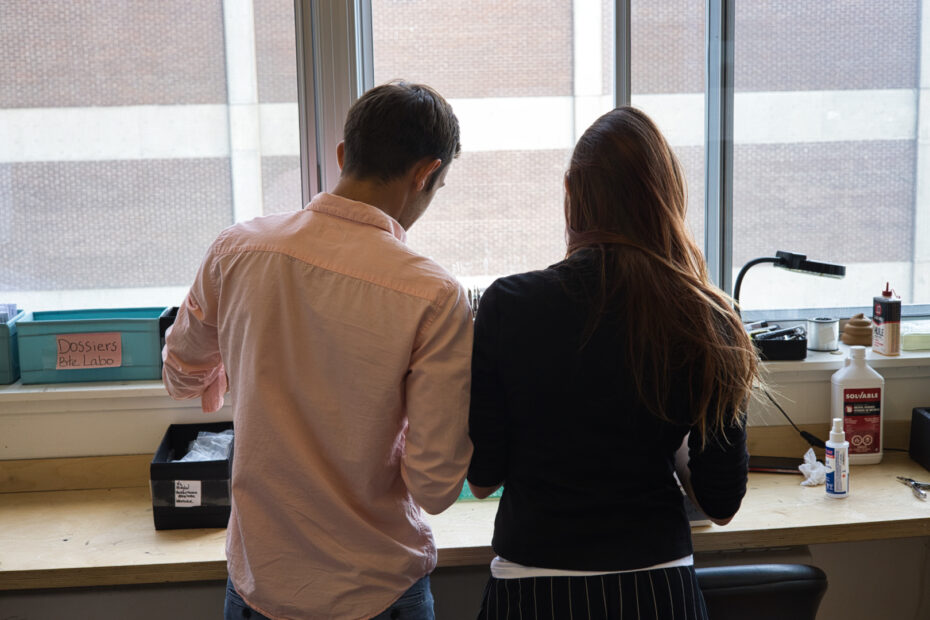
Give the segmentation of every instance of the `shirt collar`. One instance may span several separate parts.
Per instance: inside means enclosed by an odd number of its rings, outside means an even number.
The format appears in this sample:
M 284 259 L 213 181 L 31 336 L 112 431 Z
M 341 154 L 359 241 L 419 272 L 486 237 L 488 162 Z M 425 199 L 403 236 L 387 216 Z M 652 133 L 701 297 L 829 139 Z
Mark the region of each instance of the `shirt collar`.
M 307 206 L 309 210 L 377 227 L 390 233 L 401 242 L 406 243 L 406 231 L 396 220 L 376 207 L 365 203 L 348 199 L 328 193 L 323 192 L 313 197 L 311 201 Z

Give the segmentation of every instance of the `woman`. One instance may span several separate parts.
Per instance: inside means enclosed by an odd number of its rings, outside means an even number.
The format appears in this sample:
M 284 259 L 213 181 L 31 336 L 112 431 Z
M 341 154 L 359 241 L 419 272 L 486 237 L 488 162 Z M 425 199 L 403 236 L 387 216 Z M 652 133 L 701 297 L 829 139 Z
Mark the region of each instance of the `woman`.
M 504 484 L 492 545 L 497 553 L 479 617 L 574 618 L 706 618 L 703 601 L 694 577 L 690 528 L 676 474 L 695 501 L 716 524 L 726 524 L 736 512 L 746 489 L 747 459 L 742 410 L 757 374 L 757 361 L 746 332 L 724 294 L 709 282 L 700 250 L 687 231 L 685 188 L 680 165 L 656 126 L 641 111 L 626 106 L 605 114 L 586 131 L 575 148 L 565 180 L 567 259 L 544 270 L 500 278 L 483 294 L 476 320 L 470 430 L 475 449 L 467 480 L 475 496 L 483 498 Z

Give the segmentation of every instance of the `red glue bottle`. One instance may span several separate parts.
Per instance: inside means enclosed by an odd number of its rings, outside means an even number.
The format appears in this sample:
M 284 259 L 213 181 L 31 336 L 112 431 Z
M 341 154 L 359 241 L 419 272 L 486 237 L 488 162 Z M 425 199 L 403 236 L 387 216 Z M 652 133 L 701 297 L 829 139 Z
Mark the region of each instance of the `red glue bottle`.
M 872 343 L 872 351 L 888 356 L 895 356 L 900 354 L 901 341 L 900 334 L 901 308 L 901 300 L 893 298 L 893 292 L 889 287 L 889 283 L 886 282 L 886 287 L 881 296 L 873 298 L 873 313 L 872 320 L 873 324 Z

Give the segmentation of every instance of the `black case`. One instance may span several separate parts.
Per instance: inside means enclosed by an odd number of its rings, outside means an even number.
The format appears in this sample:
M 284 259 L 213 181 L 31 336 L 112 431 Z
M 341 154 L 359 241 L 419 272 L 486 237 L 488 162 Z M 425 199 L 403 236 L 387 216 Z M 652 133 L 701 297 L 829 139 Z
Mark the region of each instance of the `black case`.
M 912 459 L 930 471 L 930 407 L 918 407 L 913 409 L 910 433 L 910 437 L 909 454 Z
M 150 482 L 155 530 L 193 528 L 226 528 L 229 519 L 231 491 L 230 485 L 234 443 L 230 447 L 229 456 L 226 460 L 174 463 L 168 461 L 183 457 L 187 451 L 189 442 L 195 439 L 199 431 L 218 432 L 233 428 L 233 422 L 191 424 L 173 424 L 169 426 L 150 465 Z M 200 506 L 175 506 L 176 481 L 200 481 Z
M 805 338 L 790 340 L 761 340 L 751 339 L 758 352 L 761 360 L 766 361 L 776 361 L 799 360 L 806 359 L 807 353 L 807 339 Z

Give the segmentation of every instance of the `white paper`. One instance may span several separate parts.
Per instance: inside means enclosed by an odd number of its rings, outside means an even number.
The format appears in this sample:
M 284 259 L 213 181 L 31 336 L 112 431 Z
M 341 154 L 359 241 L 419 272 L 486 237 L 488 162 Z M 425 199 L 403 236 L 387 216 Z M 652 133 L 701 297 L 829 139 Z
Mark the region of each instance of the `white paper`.
M 201 480 L 175 480 L 175 507 L 196 507 L 201 506 Z

